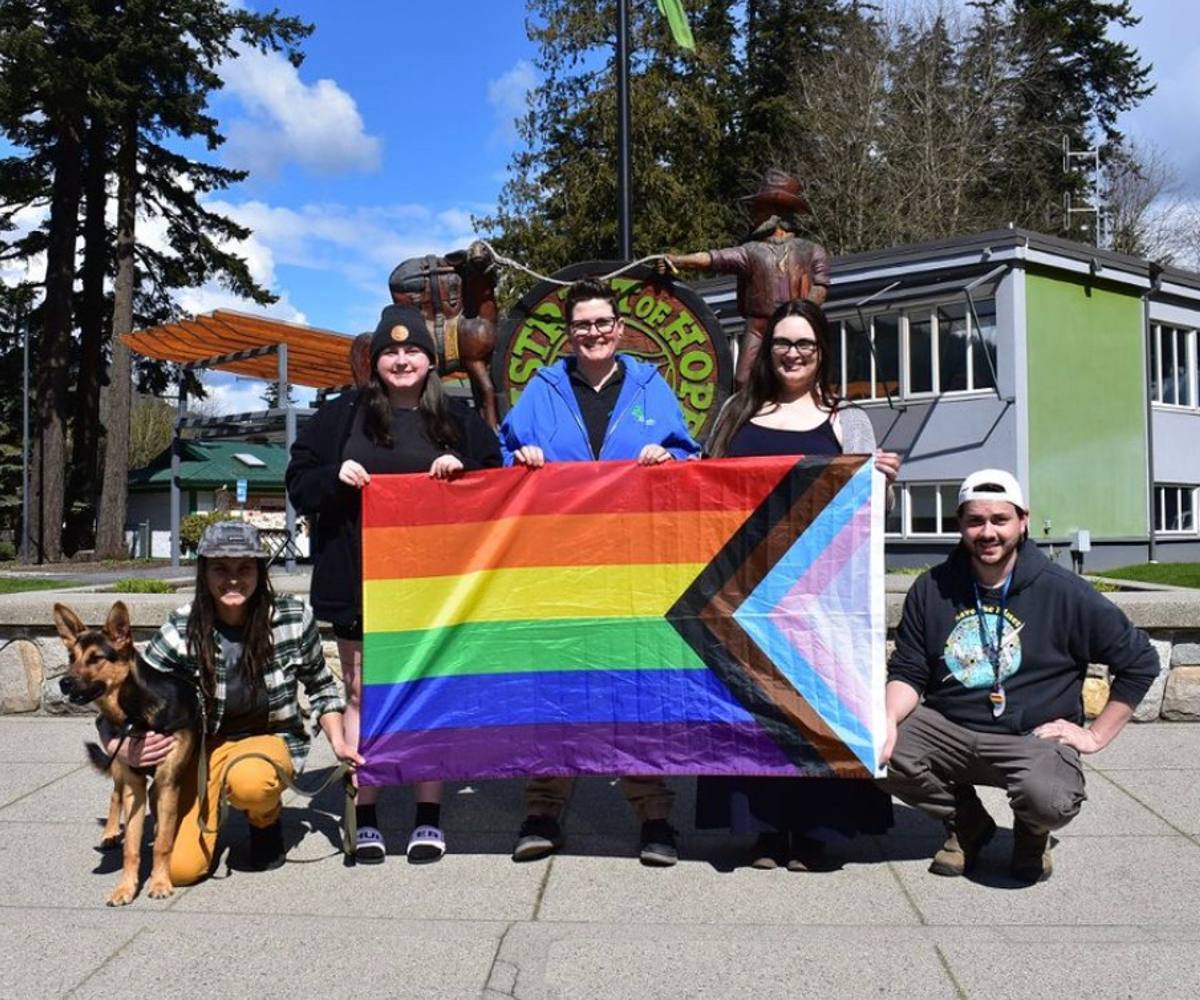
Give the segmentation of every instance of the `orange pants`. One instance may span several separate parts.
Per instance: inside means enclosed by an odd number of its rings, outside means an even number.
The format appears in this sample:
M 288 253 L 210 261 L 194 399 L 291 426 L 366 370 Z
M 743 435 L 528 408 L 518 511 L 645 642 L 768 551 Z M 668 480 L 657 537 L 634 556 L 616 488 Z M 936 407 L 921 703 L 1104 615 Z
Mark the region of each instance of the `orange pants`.
M 200 827 L 201 802 L 197 794 L 197 772 L 192 768 L 181 792 L 179 804 L 180 819 L 170 861 L 171 884 L 178 886 L 190 885 L 209 875 L 213 866 L 216 833 L 203 833 Z M 249 823 L 256 827 L 268 827 L 278 819 L 281 811 L 281 797 L 285 787 L 274 769 L 264 760 L 254 758 L 236 763 L 228 772 L 228 794 L 230 805 L 246 812 Z M 269 734 L 208 744 L 208 787 L 205 799 L 204 826 L 214 831 L 218 817 L 221 780 L 230 761 L 247 752 L 262 753 L 278 764 L 290 778 L 294 772 L 287 746 L 281 737 Z

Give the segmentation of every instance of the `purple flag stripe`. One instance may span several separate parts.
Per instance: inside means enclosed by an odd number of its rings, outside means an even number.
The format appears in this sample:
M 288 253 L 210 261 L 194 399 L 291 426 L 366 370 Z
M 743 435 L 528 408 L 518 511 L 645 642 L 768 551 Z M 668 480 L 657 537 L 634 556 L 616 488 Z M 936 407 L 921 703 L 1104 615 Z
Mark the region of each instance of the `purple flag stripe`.
M 798 769 L 757 723 L 684 723 L 529 725 L 391 732 L 365 737 L 361 749 L 368 763 L 358 771 L 361 784 L 405 783 L 424 780 L 506 779 L 542 775 L 676 774 L 680 775 L 740 773 L 769 776 L 794 776 L 810 772 L 814 776 L 830 776 L 830 767 L 814 749 L 810 768 Z

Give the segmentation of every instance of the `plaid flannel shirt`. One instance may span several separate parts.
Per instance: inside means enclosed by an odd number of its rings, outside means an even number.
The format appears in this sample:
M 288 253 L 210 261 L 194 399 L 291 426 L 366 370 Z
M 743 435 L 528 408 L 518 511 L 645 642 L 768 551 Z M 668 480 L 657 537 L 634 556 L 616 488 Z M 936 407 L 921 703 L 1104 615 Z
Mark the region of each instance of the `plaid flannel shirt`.
M 276 595 L 272 614 L 273 658 L 262 674 L 268 697 L 270 732 L 278 734 L 285 740 L 297 771 L 301 768 L 310 745 L 297 695 L 297 680 L 303 685 L 314 717 L 314 732 L 318 729 L 320 717 L 328 712 L 342 712 L 345 706 L 336 681 L 325 662 L 315 619 L 311 609 L 306 603 L 290 595 Z M 142 656 L 150 666 L 161 671 L 182 673 L 199 685 L 199 664 L 188 655 L 186 632 L 191 604 L 175 609 L 145 648 Z M 216 680 L 212 714 L 205 720 L 208 735 L 215 734 L 223 719 L 226 693 L 226 666 L 219 641 L 214 641 Z

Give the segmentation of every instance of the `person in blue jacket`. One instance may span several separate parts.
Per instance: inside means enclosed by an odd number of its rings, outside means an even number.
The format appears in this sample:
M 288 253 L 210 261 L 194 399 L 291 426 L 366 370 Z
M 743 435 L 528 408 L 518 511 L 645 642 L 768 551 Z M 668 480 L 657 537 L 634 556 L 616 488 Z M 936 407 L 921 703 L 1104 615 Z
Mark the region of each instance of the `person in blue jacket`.
M 642 466 L 697 456 L 700 449 L 689 433 L 674 392 L 654 366 L 617 352 L 624 321 L 617 313 L 615 295 L 607 285 L 594 279 L 584 279 L 571 286 L 565 304 L 569 340 L 574 354 L 537 371 L 499 429 L 505 465 L 522 464 L 536 468 L 549 461 L 636 460 Z
M 642 466 L 699 456 L 700 447 L 689 433 L 675 394 L 654 366 L 616 352 L 624 328 L 615 295 L 606 283 L 586 278 L 571 285 L 565 300 L 565 315 L 572 354 L 537 372 L 503 422 L 499 432 L 504 463 L 539 468 L 549 461 L 635 460 Z M 669 820 L 674 795 L 659 777 L 624 777 L 619 784 L 641 822 L 641 862 L 653 866 L 674 865 L 678 857 L 674 831 Z M 543 857 L 562 847 L 563 837 L 559 820 L 570 792 L 571 778 L 541 777 L 528 781 L 525 793 L 528 814 L 519 832 L 512 859 L 520 862 Z

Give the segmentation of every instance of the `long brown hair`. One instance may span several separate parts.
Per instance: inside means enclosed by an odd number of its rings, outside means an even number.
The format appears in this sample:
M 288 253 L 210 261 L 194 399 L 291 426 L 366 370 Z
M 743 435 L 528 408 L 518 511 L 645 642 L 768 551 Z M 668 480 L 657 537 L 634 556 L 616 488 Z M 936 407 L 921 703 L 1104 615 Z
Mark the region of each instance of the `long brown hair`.
M 245 682 L 251 691 L 258 690 L 263 673 L 273 658 L 273 635 L 271 625 L 274 603 L 274 592 L 269 578 L 266 558 L 256 558 L 258 575 L 256 588 L 247 603 L 247 615 L 243 628 L 242 672 Z M 187 652 L 198 664 L 206 711 L 211 714 L 216 684 L 216 660 L 214 631 L 217 620 L 214 600 L 209 590 L 206 577 L 209 559 L 198 555 L 195 591 L 186 628 Z M 237 665 L 226 664 L 227 671 Z
M 455 449 L 459 443 L 459 431 L 450 416 L 447 397 L 439 377 L 431 366 L 418 400 L 418 410 L 422 417 L 427 435 L 436 447 L 447 450 Z M 373 361 L 370 378 L 363 390 L 365 410 L 363 428 L 368 439 L 377 446 L 391 448 L 393 443 L 391 432 L 392 410 L 386 388 L 376 369 L 377 358 Z
M 820 406 L 832 412 L 836 411 L 840 400 L 834 389 L 833 359 L 829 347 L 831 338 L 828 320 L 820 306 L 806 300 L 797 299 L 781 304 L 772 315 L 762 338 L 758 354 L 752 367 L 746 387 L 731 397 L 722 409 L 709 440 L 707 450 L 710 457 L 722 457 L 727 454 L 730 442 L 737 431 L 766 405 L 778 400 L 781 388 L 772 357 L 772 347 L 775 331 L 780 322 L 789 317 L 802 317 L 812 327 L 817 343 L 819 361 L 814 389 Z

